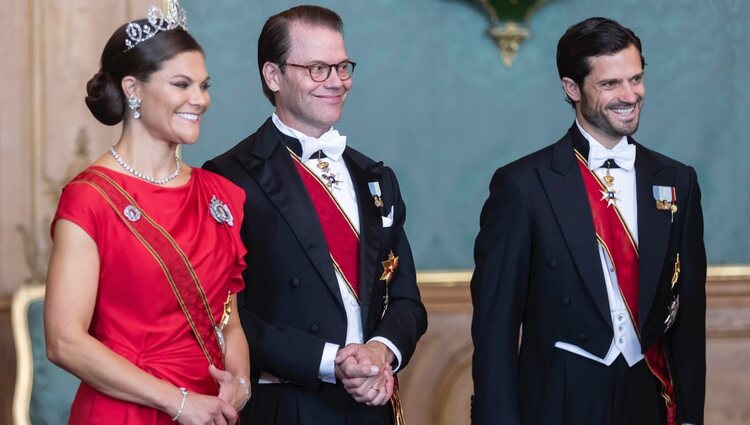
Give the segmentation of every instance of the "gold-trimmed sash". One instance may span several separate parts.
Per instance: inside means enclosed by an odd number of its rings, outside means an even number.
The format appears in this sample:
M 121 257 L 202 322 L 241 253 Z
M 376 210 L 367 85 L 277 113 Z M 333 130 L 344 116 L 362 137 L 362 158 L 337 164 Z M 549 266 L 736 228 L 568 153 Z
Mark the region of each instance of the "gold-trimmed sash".
M 357 300 L 359 300 L 359 236 L 351 222 L 330 192 L 316 175 L 298 159 L 294 153 L 289 152 L 307 190 L 320 222 L 334 267 L 339 271 Z
M 575 151 L 587 194 L 592 214 L 598 242 L 605 250 L 614 266 L 619 288 L 628 309 L 637 334 L 640 340 L 640 330 L 638 305 L 639 287 L 639 263 L 638 248 L 616 205 L 610 206 L 603 202 L 600 197 L 601 191 L 605 189 L 604 185 L 593 171 L 588 169 L 587 161 L 579 152 Z M 644 354 L 648 368 L 652 373 L 662 384 L 662 396 L 665 401 L 667 409 L 667 425 L 677 425 L 676 412 L 676 401 L 674 394 L 673 383 L 661 342 L 657 342 L 647 349 Z
M 99 192 L 125 225 L 144 247 L 149 251 L 161 268 L 191 328 L 196 339 L 209 363 L 223 370 L 223 356 L 219 338 L 216 332 L 217 327 L 206 296 L 199 279 L 187 256 L 167 231 L 157 223 L 143 210 L 126 190 L 104 173 L 91 169 L 87 169 L 76 177 L 70 184 L 87 184 Z

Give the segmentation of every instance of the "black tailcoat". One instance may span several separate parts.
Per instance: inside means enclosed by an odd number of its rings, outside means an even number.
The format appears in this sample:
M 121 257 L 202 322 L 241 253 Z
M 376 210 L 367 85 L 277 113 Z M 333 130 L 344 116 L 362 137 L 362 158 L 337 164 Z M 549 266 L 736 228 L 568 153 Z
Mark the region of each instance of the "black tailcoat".
M 558 341 L 574 344 L 601 358 L 608 352 L 613 336 L 611 318 L 592 216 L 578 163 L 574 155 L 574 144 L 588 145 L 575 124 L 568 133 L 556 143 L 497 170 L 490 185 L 490 195 L 481 213 L 481 228 L 474 248 L 476 267 L 471 284 L 474 309 L 472 336 L 475 347 L 473 362 L 474 394 L 472 406 L 472 424 L 539 424 L 546 388 L 556 388 L 550 381 L 554 344 Z M 679 421 L 702 425 L 705 390 L 705 287 L 706 265 L 699 186 L 693 169 L 629 140 L 636 145 L 637 226 L 639 245 L 639 321 L 636 325 L 644 351 L 657 341 L 662 341 L 675 382 Z M 664 324 L 672 297 L 671 280 L 678 253 L 682 270 L 674 292 L 680 295 L 680 308 L 675 325 L 666 334 Z M 656 208 L 652 189 L 654 185 L 676 187 L 678 211 L 673 214 Z
M 291 159 L 282 134 L 269 119 L 253 134 L 225 153 L 207 162 L 203 167 L 226 177 L 246 191 L 245 217 L 241 234 L 247 249 L 245 278 L 246 288 L 238 297 L 239 315 L 250 346 L 253 394 L 248 407 L 243 413 L 244 423 L 266 423 L 275 417 L 276 423 L 287 423 L 285 417 L 294 416 L 293 423 L 334 423 L 347 411 L 356 411 L 363 419 L 372 411 L 379 417 L 383 409 L 360 407 L 351 398 L 342 405 L 343 386 L 321 383 L 317 376 L 325 342 L 345 345 L 347 322 L 338 284 L 321 225 L 307 191 Z M 420 298 L 410 246 L 404 232 L 405 208 L 393 170 L 347 147 L 343 155 L 355 187 L 360 218 L 360 301 L 362 326 L 365 341 L 374 336 L 385 337 L 395 344 L 403 355 L 401 369 L 409 362 L 419 338 L 426 330 L 426 312 Z M 388 309 L 383 317 L 386 282 L 380 279 L 383 269 L 381 264 L 391 251 L 399 258 L 398 268 L 388 288 Z M 259 372 L 269 372 L 288 384 L 257 385 Z M 383 207 L 376 206 L 367 185 L 372 181 L 378 181 L 382 192 Z M 382 216 L 387 216 L 392 207 L 394 212 L 392 225 L 384 228 Z M 338 393 L 338 397 L 328 398 L 330 393 Z

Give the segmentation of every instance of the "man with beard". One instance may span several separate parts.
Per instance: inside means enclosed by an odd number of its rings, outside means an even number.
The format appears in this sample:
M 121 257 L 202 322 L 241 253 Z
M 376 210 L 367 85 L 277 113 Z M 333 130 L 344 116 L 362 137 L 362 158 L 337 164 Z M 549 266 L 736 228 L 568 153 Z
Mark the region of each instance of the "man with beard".
M 476 267 L 471 284 L 474 311 L 472 334 L 474 342 L 472 424 L 550 424 L 601 425 L 702 424 L 705 393 L 705 286 L 706 264 L 699 188 L 694 169 L 646 148 L 629 137 L 637 131 L 644 93 L 641 41 L 632 31 L 609 19 L 591 18 L 570 27 L 558 42 L 557 66 L 567 100 L 575 108 L 575 123 L 558 142 L 497 170 L 490 185 L 490 195 L 482 211 L 480 231 L 475 246 Z

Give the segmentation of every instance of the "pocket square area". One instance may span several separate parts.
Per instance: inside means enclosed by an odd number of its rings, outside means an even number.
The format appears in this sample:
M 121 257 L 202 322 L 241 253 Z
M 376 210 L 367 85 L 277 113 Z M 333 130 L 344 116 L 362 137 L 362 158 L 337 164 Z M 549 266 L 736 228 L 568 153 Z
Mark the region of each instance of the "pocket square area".
M 393 225 L 393 221 L 394 209 L 392 205 L 390 211 L 387 216 L 382 216 L 382 227 L 385 228 L 391 227 Z

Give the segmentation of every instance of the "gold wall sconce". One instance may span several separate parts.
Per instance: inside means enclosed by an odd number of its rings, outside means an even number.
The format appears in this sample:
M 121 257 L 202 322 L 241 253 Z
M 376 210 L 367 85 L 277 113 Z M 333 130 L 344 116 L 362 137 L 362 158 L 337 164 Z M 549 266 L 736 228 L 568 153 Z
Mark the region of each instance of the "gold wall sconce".
M 503 64 L 507 67 L 511 66 L 520 48 L 521 43 L 530 37 L 531 33 L 526 22 L 533 12 L 548 0 L 478 0 L 490 19 L 490 25 L 489 33 L 501 51 Z

